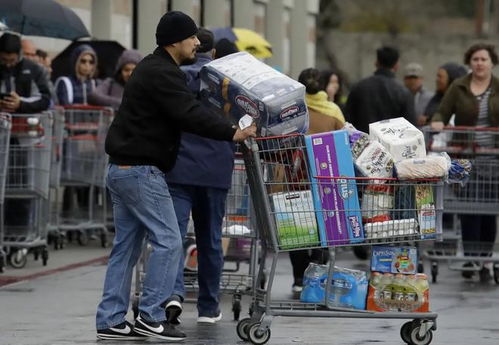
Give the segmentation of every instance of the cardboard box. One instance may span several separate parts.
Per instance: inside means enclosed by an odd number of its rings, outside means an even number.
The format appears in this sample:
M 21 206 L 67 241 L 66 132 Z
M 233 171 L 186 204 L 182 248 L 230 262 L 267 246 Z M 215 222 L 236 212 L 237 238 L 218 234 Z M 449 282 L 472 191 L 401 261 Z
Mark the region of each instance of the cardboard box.
M 364 238 L 360 208 L 356 183 L 354 179 L 347 179 L 355 176 L 347 131 L 342 130 L 332 132 L 322 133 L 306 136 L 305 139 L 309 161 L 312 189 L 322 246 L 330 246 L 362 242 Z M 318 179 L 317 176 L 328 177 L 340 177 L 337 179 Z
M 375 271 L 385 273 L 392 273 L 413 274 L 417 273 L 418 258 L 417 253 L 417 248 L 413 247 L 396 247 L 374 246 L 372 247 L 371 266 L 371 271 Z
M 236 123 L 246 114 L 252 116 L 257 124 L 262 136 L 279 135 L 291 133 L 303 133 L 307 132 L 309 119 L 305 99 L 305 87 L 300 83 L 279 72 L 245 52 L 239 52 L 213 61 L 203 66 L 200 72 L 201 85 L 200 89 L 201 101 L 209 107 L 229 117 Z
M 421 236 L 422 239 L 426 239 L 435 238 L 437 234 L 436 223 L 436 213 L 435 204 L 433 196 L 433 187 L 430 185 L 415 185 L 415 193 L 416 205 Z
M 311 192 L 307 190 L 305 191 L 287 192 L 275 193 L 270 195 L 276 223 L 278 241 L 281 249 L 300 248 L 304 248 L 314 246 L 319 246 L 319 241 L 316 217 L 314 211 Z

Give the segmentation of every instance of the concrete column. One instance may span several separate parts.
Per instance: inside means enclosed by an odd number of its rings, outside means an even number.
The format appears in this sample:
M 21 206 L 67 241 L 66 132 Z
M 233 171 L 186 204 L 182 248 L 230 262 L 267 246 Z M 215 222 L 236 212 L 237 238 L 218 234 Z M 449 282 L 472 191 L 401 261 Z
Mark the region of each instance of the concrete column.
M 204 27 L 223 27 L 227 25 L 225 15 L 226 17 L 226 0 L 209 0 L 204 2 Z
M 251 0 L 233 0 L 234 12 L 234 27 L 248 28 L 254 30 L 255 23 L 254 18 L 254 6 L 253 8 L 254 2 Z
M 157 47 L 155 37 L 156 27 L 161 17 L 166 11 L 166 1 L 162 0 L 139 0 L 138 9 L 138 50 L 145 54 L 145 55 L 150 53 Z
M 284 4 L 283 0 L 272 0 L 267 3 L 265 23 L 266 29 L 266 37 L 272 46 L 273 56 L 267 60 L 267 63 L 282 72 L 286 72 L 284 69 L 284 41 L 286 36 L 284 18 Z
M 172 4 L 172 10 L 179 11 L 183 12 L 191 17 L 193 17 L 193 1 L 191 0 L 170 0 Z
M 307 14 L 307 1 L 294 1 L 294 5 L 291 11 L 290 26 L 291 35 L 290 40 L 291 45 L 290 50 L 291 57 L 290 64 L 290 76 L 295 79 L 297 79 L 300 72 L 304 69 L 312 66 L 307 66 L 307 51 L 308 37 Z
M 113 7 L 112 0 L 92 0 L 91 13 L 91 32 L 92 36 L 98 39 L 103 40 L 107 40 L 112 39 L 112 31 L 111 33 L 112 23 Z

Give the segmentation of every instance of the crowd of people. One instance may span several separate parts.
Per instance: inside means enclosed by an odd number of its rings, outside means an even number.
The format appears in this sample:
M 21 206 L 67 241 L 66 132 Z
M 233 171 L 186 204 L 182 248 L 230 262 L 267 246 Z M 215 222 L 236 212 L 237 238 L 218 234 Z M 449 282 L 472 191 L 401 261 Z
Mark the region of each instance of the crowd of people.
M 114 75 L 104 80 L 95 79 L 99 57 L 90 45 L 81 44 L 71 53 L 71 74 L 51 80 L 50 56 L 30 41 L 14 33 L 4 33 L 0 38 L 0 110 L 13 113 L 37 113 L 58 105 L 86 104 L 113 107 L 117 112 L 106 139 L 106 152 L 111 156 L 106 181 L 113 201 L 116 235 L 107 270 L 103 296 L 97 312 L 97 336 L 102 339 L 139 339 L 150 337 L 176 341 L 186 337 L 178 328 L 184 297 L 182 243 L 185 239 L 189 217 L 193 218 L 199 259 L 199 273 L 198 322 L 215 323 L 223 317 L 219 307 L 220 278 L 223 266 L 221 230 L 234 161 L 234 143 L 255 135 L 255 125 L 241 131 L 226 119 L 204 108 L 198 99 L 200 69 L 206 63 L 237 51 L 237 47 L 228 40 L 215 41 L 211 31 L 198 28 L 191 18 L 180 12 L 172 11 L 162 16 L 156 31 L 157 49 L 145 58 L 136 50 L 125 50 L 117 62 Z M 385 45 L 376 51 L 374 74 L 352 85 L 348 94 L 344 74 L 335 68 L 323 71 L 313 68 L 304 69 L 297 80 L 306 86 L 306 102 L 310 117 L 309 134 L 341 129 L 347 120 L 361 131 L 368 132 L 370 122 L 402 116 L 417 126 L 430 125 L 439 131 L 453 119 L 456 125 L 488 127 L 499 125 L 498 80 L 492 74 L 492 68 L 499 60 L 492 45 L 475 44 L 465 53 L 464 62 L 471 69 L 450 61 L 436 70 L 435 93 L 423 88 L 423 67 L 416 62 L 409 63 L 403 70 L 403 82 L 396 79 L 396 73 L 399 68 L 399 50 Z M 153 248 L 149 261 L 135 326 L 124 319 L 128 309 L 133 268 L 137 261 L 146 235 Z M 310 262 L 323 263 L 327 258 L 323 250 L 290 251 L 294 280 L 292 290 L 299 293 L 303 284 L 303 273 Z M 461 216 L 463 224 L 483 224 L 484 233 L 470 232 L 462 235 L 491 242 L 495 240 L 495 222 L 485 216 Z

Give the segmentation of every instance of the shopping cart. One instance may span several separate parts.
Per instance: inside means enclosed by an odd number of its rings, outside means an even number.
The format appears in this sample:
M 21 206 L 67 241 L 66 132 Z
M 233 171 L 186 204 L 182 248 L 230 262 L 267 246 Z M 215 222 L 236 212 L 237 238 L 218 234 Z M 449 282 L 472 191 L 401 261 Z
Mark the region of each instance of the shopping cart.
M 44 211 L 44 203 L 48 202 L 49 194 L 50 160 L 52 141 L 52 123 L 53 119 L 51 111 L 38 114 L 13 114 L 5 191 L 5 214 L 3 244 L 7 250 L 9 263 L 15 268 L 23 268 L 27 261 L 27 255 L 29 251 L 33 252 L 35 259 L 41 256 L 43 265 L 47 264 L 48 257 L 47 242 L 47 230 L 48 218 Z
M 220 282 L 220 293 L 232 294 L 232 308 L 234 320 L 238 320 L 241 312 L 241 300 L 243 295 L 248 295 L 252 293 L 252 279 L 255 275 L 255 268 L 257 264 L 258 252 L 258 241 L 252 220 L 253 214 L 244 162 L 241 153 L 237 152 L 235 156 L 231 185 L 226 201 L 226 208 L 224 222 L 222 226 L 222 234 L 224 250 L 224 267 Z M 198 284 L 196 263 L 197 259 L 197 253 L 195 247 L 194 226 L 191 220 L 189 224 L 188 233 L 184 246 L 187 254 L 186 263 L 186 268 L 184 272 L 184 282 L 186 291 L 197 292 L 199 288 Z M 248 263 L 247 270 L 242 271 L 241 263 Z
M 113 112 L 111 108 L 107 108 L 92 106 L 69 106 L 64 108 L 65 125 L 64 129 L 63 154 L 60 186 L 67 188 L 64 202 L 71 207 L 62 209 L 58 229 L 72 238 L 72 233 L 76 232 L 76 239 L 80 245 L 86 245 L 89 239 L 96 231 L 100 233 L 101 246 L 108 247 L 107 212 L 107 199 L 104 176 L 108 158 L 105 153 L 104 146 L 106 134 L 112 120 Z
M 366 195 L 369 187 L 382 183 L 388 188 L 395 191 L 402 191 L 396 209 L 392 210 L 394 217 L 400 220 L 368 224 L 364 227 L 366 239 L 355 246 L 368 246 L 380 244 L 405 243 L 409 241 L 422 241 L 425 236 L 423 230 L 429 228 L 421 216 L 421 220 L 409 219 L 426 210 L 405 201 L 418 197 L 412 193 L 423 190 L 433 193 L 435 203 L 433 213 L 433 237 L 438 237 L 441 230 L 442 194 L 442 183 L 438 180 L 426 180 L 400 181 L 396 179 L 378 179 L 314 177 L 308 176 L 308 159 L 303 135 L 284 136 L 253 139 L 244 153 L 244 157 L 252 199 L 255 206 L 256 229 L 260 232 L 262 251 L 261 259 L 255 283 L 264 279 L 265 261 L 268 253 L 272 256 L 266 288 L 255 288 L 251 317 L 240 320 L 237 326 L 237 334 L 242 339 L 257 344 L 264 344 L 270 339 L 271 333 L 270 326 L 274 316 L 397 319 L 412 319 L 401 327 L 401 336 L 404 341 L 411 344 L 429 344 L 432 339 L 432 331 L 436 329 L 437 314 L 432 312 L 378 312 L 340 308 L 329 309 L 323 304 L 303 303 L 292 300 L 273 300 L 272 295 L 279 252 L 324 247 L 329 247 L 329 267 L 328 278 L 333 274 L 336 248 L 354 245 L 340 240 L 328 240 L 322 246 L 318 236 L 309 231 L 317 228 L 316 220 L 320 217 L 335 215 L 340 216 L 352 211 L 378 213 L 376 209 L 358 209 L 340 208 L 334 204 L 323 205 L 322 209 L 316 208 L 310 198 L 304 198 L 305 202 L 283 211 L 281 203 L 285 199 L 291 199 L 308 193 L 313 188 L 321 188 L 327 194 L 334 190 L 343 198 L 357 190 L 359 197 Z M 288 217 L 294 217 L 304 224 L 303 230 L 285 224 Z M 330 294 L 331 284 L 327 283 L 326 296 Z M 275 174 L 284 167 L 285 174 Z M 271 193 L 275 190 L 281 191 L 277 193 Z
M 49 200 L 45 203 L 45 208 L 44 213 L 49 216 L 48 233 L 48 239 L 49 245 L 52 241 L 55 250 L 64 248 L 64 235 L 59 228 L 60 222 L 60 202 L 59 193 L 61 180 L 62 166 L 62 150 L 64 131 L 64 109 L 59 107 L 52 110 L 53 117 L 52 142 L 51 162 L 49 186 Z
M 11 118 L 10 114 L 6 113 L 0 113 L 0 273 L 3 272 L 6 262 L 6 255 L 4 251 L 3 241 L 4 233 L 4 209 L 3 205 L 4 203 L 5 187 L 7 168 L 9 150 L 10 140 Z
M 472 241 L 463 241 L 461 232 L 471 230 L 461 224 L 462 215 L 477 215 L 486 216 L 491 222 L 488 226 L 497 228 L 496 217 L 499 213 L 499 128 L 453 127 L 446 127 L 442 132 L 436 133 L 429 128 L 424 128 L 428 150 L 434 153 L 447 152 L 452 159 L 468 159 L 472 165 L 472 171 L 469 181 L 464 185 L 454 184 L 445 185 L 444 194 L 444 213 L 452 216 L 449 228 L 444 228 L 443 242 L 435 242 L 433 246 L 424 251 L 424 257 L 431 262 L 433 283 L 437 281 L 439 262 L 447 262 L 450 269 L 460 271 L 466 276 L 470 277 L 474 272 L 478 272 L 481 280 L 487 280 L 490 275 L 489 269 L 483 265 L 492 262 L 494 281 L 499 284 L 499 246 L 491 242 L 486 242 L 479 239 Z

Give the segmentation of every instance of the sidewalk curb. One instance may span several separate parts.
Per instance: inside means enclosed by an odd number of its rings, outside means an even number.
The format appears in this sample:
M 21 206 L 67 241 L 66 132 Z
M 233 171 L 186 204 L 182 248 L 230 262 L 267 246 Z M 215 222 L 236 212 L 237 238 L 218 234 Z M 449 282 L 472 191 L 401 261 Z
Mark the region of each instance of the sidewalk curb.
M 104 264 L 108 262 L 109 255 L 104 256 L 85 261 L 79 262 L 56 268 L 23 276 L 12 276 L 4 275 L 0 274 L 0 288 L 16 283 L 23 281 L 27 281 L 46 276 L 62 272 L 71 270 L 82 267 L 87 266 L 98 264 Z

